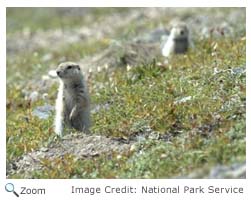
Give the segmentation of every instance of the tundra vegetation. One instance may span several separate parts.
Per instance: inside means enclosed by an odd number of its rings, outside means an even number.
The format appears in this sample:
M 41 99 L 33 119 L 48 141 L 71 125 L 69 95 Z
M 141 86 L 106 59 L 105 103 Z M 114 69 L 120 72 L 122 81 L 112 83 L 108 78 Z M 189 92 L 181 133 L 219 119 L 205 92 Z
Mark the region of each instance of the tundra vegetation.
M 50 8 L 7 8 L 7 126 L 6 134 L 7 156 L 7 178 L 172 178 L 181 177 L 202 169 L 206 172 L 217 165 L 228 166 L 245 163 L 246 149 L 246 73 L 246 53 L 245 8 L 239 8 L 133 8 L 89 8 L 84 9 Z M 174 55 L 167 64 L 164 58 L 157 54 L 150 61 L 145 58 L 145 62 L 137 62 L 129 65 L 120 59 L 123 52 L 118 52 L 114 55 L 107 55 L 106 60 L 117 58 L 120 62 L 111 67 L 105 63 L 88 75 L 88 81 L 92 103 L 92 122 L 91 135 L 83 138 L 74 131 L 69 131 L 69 137 L 64 140 L 57 138 L 53 130 L 53 122 L 55 111 L 52 110 L 46 118 L 40 118 L 33 113 L 38 107 L 46 105 L 54 106 L 58 83 L 46 76 L 49 70 L 55 69 L 59 62 L 71 60 L 85 67 L 85 58 L 94 58 L 117 43 L 126 44 L 136 38 L 147 36 L 151 31 L 169 24 L 175 18 L 179 18 L 190 24 L 195 47 L 183 55 Z M 58 146 L 66 146 L 74 138 L 79 152 L 69 151 L 59 153 Z M 34 159 L 20 168 L 20 161 L 25 160 L 32 152 Z M 44 158 L 38 153 L 44 153 Z

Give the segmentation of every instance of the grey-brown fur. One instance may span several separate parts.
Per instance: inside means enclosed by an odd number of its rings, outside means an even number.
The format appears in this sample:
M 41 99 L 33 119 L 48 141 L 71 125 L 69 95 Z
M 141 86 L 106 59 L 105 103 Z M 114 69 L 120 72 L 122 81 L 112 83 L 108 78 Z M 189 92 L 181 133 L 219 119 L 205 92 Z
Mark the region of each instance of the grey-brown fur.
M 182 54 L 187 52 L 189 47 L 192 45 L 190 39 L 190 33 L 188 27 L 185 23 L 181 22 L 177 22 L 172 25 L 172 28 L 169 36 L 162 48 L 162 55 L 166 57 L 170 57 L 171 54 Z
M 83 74 L 80 69 L 79 65 L 73 62 L 66 62 L 60 64 L 57 69 L 56 72 L 60 80 L 60 84 L 57 97 L 56 104 L 55 132 L 62 137 L 63 133 L 63 128 L 66 126 L 70 128 L 73 128 L 79 131 L 89 132 L 90 124 L 90 100 L 87 85 L 84 78 Z

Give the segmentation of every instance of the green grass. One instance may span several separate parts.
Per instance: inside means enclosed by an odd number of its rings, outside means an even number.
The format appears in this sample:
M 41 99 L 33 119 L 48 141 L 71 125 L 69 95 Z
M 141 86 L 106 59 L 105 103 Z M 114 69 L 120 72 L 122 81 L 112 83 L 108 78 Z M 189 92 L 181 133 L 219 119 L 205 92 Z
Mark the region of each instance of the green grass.
M 129 73 L 119 69 L 112 77 L 109 73 L 98 75 L 95 81 L 97 86 L 103 83 L 104 89 L 95 92 L 96 96 L 92 100 L 98 104 L 104 104 L 110 102 L 110 109 L 101 111 L 98 115 L 94 117 L 95 126 L 93 127 L 94 132 L 110 135 L 130 135 L 133 123 L 143 121 L 155 130 L 162 132 L 172 131 L 174 126 L 179 130 L 186 131 L 205 125 L 226 125 L 230 121 L 225 121 L 240 110 L 245 114 L 245 108 L 239 106 L 245 99 L 245 78 L 237 79 L 227 71 L 216 75 L 212 74 L 215 67 L 215 58 L 210 55 L 210 41 L 204 41 L 201 45 L 208 49 L 209 53 L 202 55 L 202 52 L 192 52 L 185 57 L 177 57 L 170 65 L 162 67 L 157 67 L 155 63 L 141 66 L 133 69 Z M 232 52 L 232 55 L 226 55 L 223 51 L 218 53 L 217 63 L 219 63 L 219 70 L 227 70 L 239 66 L 245 66 L 245 60 L 242 59 L 241 52 L 245 52 L 245 41 L 241 45 L 237 42 L 234 44 L 219 43 L 221 47 L 228 48 L 232 47 L 237 52 Z M 236 108 L 227 109 L 221 108 L 234 96 L 238 96 L 241 99 L 233 103 Z M 188 96 L 192 96 L 192 100 L 185 103 L 175 104 L 176 101 Z M 240 57 L 240 60 L 228 60 L 231 57 Z M 220 116 L 221 122 L 213 118 L 216 116 Z M 201 49 L 200 45 L 197 49 Z M 194 121 L 192 125 L 190 121 Z
M 227 43 L 219 41 L 219 45 L 222 49 L 218 53 L 217 61 L 210 54 L 210 41 L 204 41 L 199 45 L 207 48 L 208 53 L 192 51 L 185 57 L 181 56 L 174 59 L 169 66 L 159 67 L 153 63 L 139 66 L 128 72 L 122 69 L 116 70 L 112 77 L 108 72 L 102 72 L 94 77 L 91 90 L 93 104 L 101 104 L 109 103 L 111 107 L 102 110 L 92 117 L 94 124 L 92 130 L 95 133 L 111 136 L 118 136 L 126 138 L 140 131 L 145 125 L 162 134 L 169 133 L 174 136 L 170 143 L 153 140 L 149 140 L 139 143 L 136 147 L 141 150 L 142 154 L 135 151 L 122 154 L 122 158 L 117 159 L 117 153 L 112 154 L 112 160 L 105 154 L 96 158 L 76 161 L 72 155 L 67 156 L 62 160 L 43 159 L 45 170 L 41 172 L 34 172 L 34 177 L 43 178 L 73 178 L 77 177 L 92 178 L 150 178 L 169 177 L 188 173 L 192 170 L 206 165 L 221 164 L 227 164 L 245 160 L 245 109 L 243 105 L 245 100 L 245 76 L 232 75 L 229 71 L 224 71 L 239 66 L 245 66 L 245 59 L 242 55 L 245 51 L 245 42 L 238 41 L 231 43 Z M 40 147 L 47 141 L 53 133 L 51 126 L 52 118 L 45 121 L 39 120 L 29 114 L 34 105 L 24 105 L 20 91 L 8 90 L 15 94 L 8 93 L 8 97 L 15 97 L 15 103 L 8 109 L 7 140 L 7 155 L 9 160 Z M 213 70 L 216 61 L 219 68 L 225 72 L 214 75 Z M 174 104 L 178 100 L 188 96 L 194 97 L 186 102 Z M 225 55 L 223 49 L 228 49 L 231 44 L 232 50 L 231 54 Z M 11 115 L 14 105 L 18 115 Z M 232 56 L 239 59 L 229 60 Z M 96 87 L 102 84 L 103 88 Z M 52 96 L 54 90 L 50 92 Z M 38 101 L 37 105 L 42 104 Z
M 123 153 L 114 152 L 100 155 L 96 157 L 76 160 L 73 155 L 66 155 L 62 158 L 50 159 L 41 159 L 44 169 L 31 172 L 33 178 L 163 178 L 189 174 L 192 171 L 200 168 L 209 167 L 219 164 L 229 164 L 245 161 L 246 150 L 245 146 L 246 114 L 245 104 L 246 98 L 246 75 L 230 73 L 232 69 L 246 66 L 246 41 L 240 38 L 226 38 L 197 40 L 196 47 L 187 54 L 174 56 L 168 65 L 159 66 L 157 58 L 152 63 L 140 64 L 128 71 L 121 68 L 115 69 L 112 73 L 106 70 L 94 75 L 89 83 L 92 105 L 103 105 L 108 104 L 109 106 L 92 115 L 92 133 L 112 137 L 120 137 L 127 139 L 144 132 L 144 128 L 149 127 L 161 135 L 171 135 L 170 141 L 166 142 L 160 140 L 148 139 L 137 142 L 134 149 Z M 53 123 L 53 113 L 48 120 L 41 120 L 31 115 L 32 110 L 36 107 L 45 103 L 42 99 L 32 103 L 25 100 L 24 90 L 34 90 L 32 85 L 26 81 L 30 79 L 41 80 L 41 71 L 45 74 L 52 64 L 56 65 L 64 54 L 67 60 L 79 60 L 84 56 L 92 54 L 108 45 L 105 41 L 91 41 L 87 44 L 79 44 L 52 51 L 52 60 L 43 62 L 43 57 L 47 49 L 38 49 L 35 54 L 23 53 L 7 59 L 7 163 L 31 151 L 36 150 L 48 144 L 54 136 L 52 127 Z M 48 103 L 54 105 L 56 84 L 48 90 Z M 10 178 L 23 178 L 24 174 L 12 174 Z M 187 97 L 191 97 L 186 102 L 178 102 Z M 219 45 L 214 53 L 215 41 Z M 214 74 L 215 67 L 219 72 L 218 74 Z M 55 25 L 50 23 L 47 28 Z

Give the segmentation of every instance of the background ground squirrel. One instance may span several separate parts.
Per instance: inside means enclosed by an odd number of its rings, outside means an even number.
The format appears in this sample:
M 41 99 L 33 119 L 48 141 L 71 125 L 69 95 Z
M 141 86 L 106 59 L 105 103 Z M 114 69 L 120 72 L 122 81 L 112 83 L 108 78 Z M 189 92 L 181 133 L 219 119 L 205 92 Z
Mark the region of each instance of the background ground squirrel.
M 182 22 L 175 22 L 172 26 L 172 28 L 170 34 L 167 39 L 164 43 L 162 47 L 162 55 L 166 57 L 168 57 L 172 54 L 174 53 L 177 54 L 185 53 L 188 49 L 191 44 L 189 32 L 189 30 L 186 24 Z
M 75 128 L 75 129 L 80 131 L 89 132 L 90 122 L 90 101 L 88 89 L 85 80 L 83 73 L 82 73 L 78 64 L 71 62 L 64 62 L 66 63 L 61 63 L 58 67 L 56 71 L 57 75 L 60 79 L 60 84 L 57 97 L 56 104 L 55 132 L 62 137 L 63 133 L 63 129 L 65 125 L 71 128 Z

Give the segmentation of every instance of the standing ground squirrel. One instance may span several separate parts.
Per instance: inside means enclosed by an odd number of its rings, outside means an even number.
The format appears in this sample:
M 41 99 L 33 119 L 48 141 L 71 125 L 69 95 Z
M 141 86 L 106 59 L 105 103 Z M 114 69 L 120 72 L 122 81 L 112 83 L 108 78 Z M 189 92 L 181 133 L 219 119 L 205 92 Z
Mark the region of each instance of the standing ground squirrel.
M 186 24 L 182 22 L 176 22 L 176 23 L 172 25 L 172 28 L 170 34 L 167 39 L 163 46 L 162 51 L 162 55 L 166 57 L 168 57 L 172 54 L 181 54 L 186 52 L 191 44 L 189 36 L 189 32 L 188 28 Z
M 66 63 L 61 63 L 58 67 L 56 71 L 57 75 L 60 79 L 60 84 L 57 97 L 56 104 L 55 130 L 56 133 L 61 136 L 63 135 L 63 129 L 65 125 L 71 128 L 74 128 L 79 131 L 89 132 L 90 122 L 90 100 L 87 85 L 85 81 L 83 73 L 82 73 L 78 64 L 71 62 L 64 62 Z

